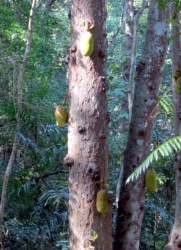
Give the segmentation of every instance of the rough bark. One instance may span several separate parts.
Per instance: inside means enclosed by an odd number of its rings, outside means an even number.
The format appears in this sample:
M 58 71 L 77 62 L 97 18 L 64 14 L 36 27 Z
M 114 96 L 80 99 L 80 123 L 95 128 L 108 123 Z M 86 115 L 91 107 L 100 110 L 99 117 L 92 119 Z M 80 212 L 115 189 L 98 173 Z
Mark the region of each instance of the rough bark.
M 64 160 L 66 164 L 70 167 L 69 182 L 69 232 L 70 236 L 69 241 L 71 250 L 84 250 L 90 245 L 94 247 L 93 249 L 112 250 L 112 243 L 111 220 L 112 219 L 111 204 L 107 213 L 101 215 L 96 209 L 96 196 L 98 191 L 108 183 L 109 172 L 108 165 L 109 160 L 107 142 L 109 115 L 107 111 L 106 90 L 107 90 L 106 67 L 106 50 L 107 46 L 106 31 L 106 13 L 105 0 L 72 0 L 71 9 L 71 45 L 69 57 L 69 91 L 70 105 L 69 110 L 68 149 L 68 153 Z M 94 27 L 91 31 L 94 38 L 94 49 L 91 56 L 82 56 L 80 52 L 80 39 L 85 29 L 82 24 L 87 21 L 93 23 Z M 94 240 L 91 237 L 92 230 L 96 232 L 98 238 Z M 102 181 L 101 185 L 96 181 Z
M 177 250 L 181 249 L 181 192 L 180 194 L 181 186 L 181 153 L 177 154 L 176 159 L 174 166 L 176 185 L 176 200 L 175 211 L 174 224 L 171 233 L 169 237 L 169 242 L 164 248 L 164 250 Z M 173 39 L 172 44 L 172 71 L 173 79 L 172 77 L 173 91 L 174 113 L 174 135 L 177 136 L 181 134 L 181 95 L 177 93 L 175 89 L 176 85 L 176 80 L 175 82 L 174 75 L 176 70 L 180 70 L 181 72 L 181 52 L 180 37 L 177 37 Z M 172 35 L 174 35 L 180 32 L 180 30 L 178 26 L 172 25 Z M 178 14 L 178 18 L 175 20 L 178 24 L 180 19 Z
M 162 10 L 158 10 L 157 4 L 155 0 L 150 0 L 148 19 L 145 43 L 140 61 L 137 66 L 136 70 L 135 89 L 133 104 L 132 115 L 129 128 L 128 142 L 124 154 L 124 159 L 123 172 L 121 178 L 121 186 L 118 204 L 115 238 L 114 237 L 113 249 L 118 250 L 139 250 L 139 241 L 145 202 L 144 193 L 145 184 L 143 175 L 137 180 L 127 185 L 125 183 L 128 177 L 145 158 L 149 154 L 151 141 L 154 117 L 152 113 L 157 103 L 158 89 L 161 82 L 161 78 L 165 56 L 167 49 L 168 25 L 164 20 L 164 18 L 168 17 L 168 11 L 164 12 Z

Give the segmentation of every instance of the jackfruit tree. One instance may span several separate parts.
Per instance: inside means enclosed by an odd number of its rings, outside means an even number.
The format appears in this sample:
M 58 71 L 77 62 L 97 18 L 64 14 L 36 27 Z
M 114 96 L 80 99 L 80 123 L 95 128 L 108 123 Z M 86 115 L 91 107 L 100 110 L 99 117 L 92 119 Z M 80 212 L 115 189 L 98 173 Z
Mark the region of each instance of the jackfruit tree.
M 162 72 L 167 48 L 168 26 L 164 18 L 168 17 L 168 10 L 164 11 L 158 8 L 158 3 L 154 0 L 150 0 L 148 13 L 148 17 L 145 43 L 142 52 L 142 54 L 136 69 L 135 88 L 131 120 L 129 125 L 129 129 L 127 145 L 124 152 L 123 171 L 122 170 L 120 191 L 118 201 L 118 207 L 116 223 L 116 229 L 113 246 L 113 249 L 118 250 L 126 249 L 139 250 L 139 243 L 145 200 L 144 192 L 145 188 L 145 180 L 144 175 L 134 182 L 126 185 L 126 181 L 128 177 L 145 158 L 149 154 L 154 120 L 154 110 L 157 104 L 158 90 L 162 77 Z
M 70 14 L 71 26 L 71 41 L 68 66 L 69 68 L 69 100 L 70 104 L 69 108 L 68 131 L 68 152 L 64 159 L 65 164 L 70 168 L 69 179 L 69 235 L 70 233 L 69 242 L 71 250 L 83 250 L 92 248 L 97 249 L 112 249 L 112 243 L 111 222 L 112 218 L 111 209 L 111 205 L 108 206 L 109 200 L 108 196 L 108 201 L 103 197 L 104 208 L 100 207 L 100 199 L 97 204 L 102 213 L 97 211 L 96 204 L 97 193 L 108 184 L 109 170 L 109 156 L 107 143 L 108 141 L 108 131 L 109 115 L 107 109 L 107 105 L 106 92 L 107 88 L 106 69 L 106 51 L 107 47 L 106 28 L 106 1 L 102 0 L 98 1 L 90 0 L 83 1 L 73 0 L 71 4 Z M 85 31 L 85 23 L 92 27 L 90 31 Z M 92 240 L 92 232 L 96 232 L 97 238 Z
M 180 247 L 180 159 L 178 154 L 174 168 L 176 174 L 177 198 L 175 208 L 174 173 L 170 170 L 175 159 L 168 147 L 170 162 L 166 165 L 162 160 L 152 164 L 153 169 L 138 178 L 135 182 L 125 185 L 126 178 L 145 158 L 150 151 L 151 133 L 153 135 L 151 149 L 155 148 L 156 134 L 164 140 L 172 133 L 173 115 L 172 108 L 168 119 L 162 113 L 159 103 L 165 88 L 169 88 L 169 98 L 172 99 L 172 90 L 174 90 L 175 110 L 175 134 L 180 126 L 180 112 L 181 72 L 179 56 L 180 46 L 174 42 L 174 51 L 171 42 L 167 50 L 166 65 L 163 75 L 163 83 L 160 87 L 158 101 L 157 94 L 164 62 L 167 40 L 167 24 L 163 20 L 167 15 L 157 8 L 157 2 L 166 5 L 170 0 L 143 1 L 125 0 L 117 1 L 108 0 L 105 7 L 105 1 L 81 0 L 46 0 L 36 1 L 33 19 L 34 29 L 28 30 L 28 22 L 31 0 L 3 0 L 0 6 L 0 21 L 2 28 L 0 32 L 1 57 L 0 62 L 0 171 L 1 175 L 0 182 L 1 201 L 0 208 L 0 236 L 1 248 L 6 250 L 17 249 L 58 249 L 111 250 L 114 235 L 114 249 L 151 249 L 160 250 L 168 242 L 167 235 L 173 222 L 173 211 L 176 207 L 175 221 L 166 250 Z M 18 91 L 18 78 L 23 59 L 28 33 L 33 34 L 30 52 L 22 79 L 23 81 Z M 133 81 L 134 74 L 136 83 L 133 110 L 128 109 L 128 95 L 132 107 L 134 88 L 128 88 L 130 75 Z M 116 220 L 117 205 L 114 201 L 117 183 L 121 184 L 118 199 L 118 211 Z M 171 50 L 173 54 L 173 88 L 170 88 Z M 177 23 L 178 12 L 174 6 L 171 16 Z M 167 132 L 166 124 L 160 125 L 163 120 L 172 128 Z M 138 23 L 136 19 L 143 5 L 142 13 Z M 137 52 L 133 57 L 135 44 L 138 39 Z M 107 112 L 106 93 L 108 97 L 108 107 L 111 113 Z M 128 143 L 125 151 L 127 135 L 129 131 Z M 155 115 L 154 130 L 151 132 Z M 68 153 L 67 150 L 67 131 L 68 133 Z M 14 136 L 19 138 L 17 145 Z M 105 24 L 107 14 L 107 33 Z M 132 113 L 131 123 L 128 116 Z M 117 179 L 121 168 L 120 180 Z M 108 168 L 110 158 L 110 176 Z M 17 120 L 20 127 L 16 129 Z M 107 137 L 109 122 L 109 139 Z M 136 59 L 138 63 L 136 70 L 135 63 Z M 30 46 L 29 38 L 26 46 Z M 142 223 L 143 210 L 145 215 Z M 140 52 L 143 48 L 142 56 Z

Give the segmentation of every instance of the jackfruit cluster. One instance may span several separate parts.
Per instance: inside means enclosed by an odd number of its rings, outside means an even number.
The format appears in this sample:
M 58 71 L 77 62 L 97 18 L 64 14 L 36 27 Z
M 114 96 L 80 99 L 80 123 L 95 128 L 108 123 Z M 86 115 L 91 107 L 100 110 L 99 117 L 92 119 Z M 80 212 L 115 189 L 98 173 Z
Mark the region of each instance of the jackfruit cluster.
M 55 110 L 55 112 L 56 124 L 60 127 L 62 127 L 67 123 L 68 119 L 68 114 L 65 108 L 66 107 L 61 106 L 57 106 Z
M 156 172 L 155 170 L 151 168 L 151 169 L 148 170 L 146 174 L 146 186 L 148 190 L 148 191 L 152 192 L 155 191 L 157 185 L 156 178 Z
M 90 56 L 92 54 L 94 46 L 94 39 L 92 34 L 88 31 L 86 31 L 86 32 L 82 34 L 82 37 L 80 43 L 80 51 L 83 56 Z
M 106 190 L 100 190 L 97 194 L 96 205 L 97 211 L 103 214 L 107 212 L 108 208 L 108 195 Z

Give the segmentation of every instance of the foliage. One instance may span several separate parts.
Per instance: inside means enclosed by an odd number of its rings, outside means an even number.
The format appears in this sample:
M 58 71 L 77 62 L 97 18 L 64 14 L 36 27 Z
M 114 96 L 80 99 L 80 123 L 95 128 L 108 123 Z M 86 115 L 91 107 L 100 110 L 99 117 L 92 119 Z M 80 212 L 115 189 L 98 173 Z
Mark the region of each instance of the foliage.
M 180 0 L 157 0 L 158 4 L 158 7 L 165 10 L 169 3 L 173 3 L 172 4 L 177 11 L 180 11 L 181 9 L 181 5 Z
M 45 249 L 51 249 L 59 241 L 62 246 L 67 238 L 67 202 L 68 198 L 67 179 L 68 172 L 66 167 L 63 166 L 63 158 L 66 153 L 67 147 L 66 143 L 67 125 L 60 129 L 56 126 L 54 114 L 54 110 L 57 105 L 61 104 L 67 92 L 66 67 L 64 61 L 67 53 L 67 49 L 69 33 L 67 12 L 66 8 L 54 13 L 40 7 L 36 9 L 34 24 L 34 35 L 30 54 L 24 76 L 23 91 L 23 110 L 21 114 L 22 126 L 21 124 L 20 138 L 17 154 L 8 188 L 8 195 L 6 205 L 3 229 L 4 233 L 4 241 L 6 249 Z M 24 51 L 27 33 L 27 23 L 31 1 L 9 1 L 8 4 L 1 4 L 0 9 L 0 21 L 3 27 L 0 32 L 1 39 L 0 80 L 1 87 L 0 96 L 0 103 L 1 107 L 0 114 L 0 185 L 2 187 L 3 176 L 9 159 L 12 145 L 12 141 L 15 131 L 17 108 L 17 78 Z M 18 9 L 21 13 L 18 17 L 17 13 Z
M 165 95 L 161 97 L 158 98 L 158 102 L 160 107 L 164 110 L 165 114 L 167 117 L 171 117 L 173 113 L 173 105 L 172 96 L 169 96 L 168 94 L 166 95 Z
M 56 12 L 45 10 L 45 1 L 41 0 L 37 7 L 34 22 L 34 33 L 31 50 L 24 76 L 23 91 L 23 110 L 21 114 L 22 123 L 17 154 L 8 188 L 8 192 L 3 229 L 6 246 L 6 250 L 15 249 L 61 249 L 68 250 L 67 215 L 67 208 L 68 190 L 67 186 L 68 170 L 63 164 L 63 158 L 66 154 L 67 148 L 67 124 L 62 129 L 56 126 L 54 114 L 55 107 L 61 104 L 68 90 L 66 74 L 67 68 L 65 61 L 70 41 L 70 26 L 68 18 L 68 5 Z M 172 93 L 170 89 L 171 79 L 171 60 L 168 52 L 163 79 L 163 83 L 159 92 L 158 104 L 156 108 L 156 116 L 153 134 L 152 149 L 158 147 L 131 178 L 140 174 L 152 162 L 158 173 L 158 187 L 156 193 L 152 194 L 146 193 L 146 206 L 141 239 L 141 249 L 162 249 L 170 228 L 173 222 L 174 200 L 174 178 L 170 170 L 174 161 L 170 159 L 175 149 L 179 149 L 180 138 L 173 138 L 160 146 L 159 145 L 170 138 L 173 128 L 173 112 Z M 16 124 L 17 104 L 17 78 L 22 61 L 27 35 L 27 27 L 31 0 L 17 0 L 15 1 L 4 1 L 0 6 L 0 50 L 1 54 L 0 65 L 0 186 L 1 190 L 4 173 L 10 156 Z M 122 163 L 128 133 L 121 134 L 119 127 L 120 119 L 124 117 L 129 121 L 129 114 L 120 110 L 120 103 L 127 96 L 128 84 L 123 78 L 123 61 L 129 57 L 124 53 L 124 26 L 108 49 L 107 66 L 107 71 L 109 87 L 108 96 L 108 105 L 111 121 L 109 125 L 110 173 L 110 192 L 115 193 L 119 173 Z M 108 40 L 110 40 L 119 25 L 123 1 L 109 1 L 107 3 L 108 16 L 107 21 Z M 139 34 L 138 51 L 136 59 L 138 62 L 143 44 L 147 21 L 147 9 L 139 21 Z M 159 0 L 159 6 L 165 8 L 168 1 Z M 56 1 L 52 7 L 57 8 L 61 5 L 63 1 Z M 176 11 L 180 8 L 178 1 L 174 1 Z M 158 155 L 170 156 L 164 159 Z M 137 7 L 140 5 L 140 1 L 136 1 Z M 156 223 L 156 232 L 153 228 Z M 68 108 L 68 102 L 66 102 L 66 108 Z
M 157 161 L 160 155 L 163 157 L 173 155 L 174 152 L 177 152 L 181 150 L 181 136 L 177 136 L 170 139 L 164 143 L 159 146 L 152 152 L 150 154 L 143 162 L 129 177 L 126 182 L 127 183 L 128 183 L 132 180 L 137 179 L 141 173 L 146 171 L 153 161 L 155 160 Z
M 140 249 L 148 250 L 151 249 L 159 250 L 163 249 L 168 240 L 168 236 L 173 226 L 174 219 L 175 197 L 175 189 L 172 187 L 175 186 L 175 180 L 173 172 L 172 170 L 174 162 L 174 157 L 160 158 L 159 157 L 158 161 L 153 163 L 153 167 L 156 169 L 157 175 L 157 188 L 155 192 L 150 192 L 146 191 L 146 196 L 144 217 L 142 226 L 141 237 L 141 243 Z

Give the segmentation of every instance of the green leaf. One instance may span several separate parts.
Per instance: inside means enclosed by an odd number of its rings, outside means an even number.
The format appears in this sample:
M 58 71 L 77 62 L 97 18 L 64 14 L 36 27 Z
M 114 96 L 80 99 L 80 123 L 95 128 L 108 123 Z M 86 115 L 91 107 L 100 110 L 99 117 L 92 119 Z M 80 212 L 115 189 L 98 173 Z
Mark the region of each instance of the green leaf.
M 175 151 L 177 151 L 177 147 L 171 140 L 170 143 L 172 147 L 173 147 Z
M 181 150 L 181 136 L 177 136 L 177 137 L 172 138 L 168 140 L 164 143 L 162 144 L 158 147 L 152 152 L 148 156 L 143 162 L 128 178 L 126 182 L 126 184 L 133 180 L 138 178 L 141 173 L 146 171 L 151 163 L 155 160 L 157 161 L 159 158 L 159 154 L 157 153 L 160 153 L 162 157 L 168 156 L 174 153 L 174 149 L 177 152 Z
M 162 148 L 158 148 L 158 150 L 163 157 L 164 157 L 164 152 Z
M 164 18 L 165 21 L 172 24 L 173 25 L 178 26 L 176 27 L 180 27 L 179 23 L 178 23 L 172 19 L 166 18 Z
M 106 183 L 106 188 L 110 188 L 110 184 L 108 183 Z
M 93 237 L 97 234 L 96 231 L 92 230 L 94 231 L 91 231 L 91 236 Z
M 181 149 L 181 143 L 180 145 L 181 141 L 178 140 L 180 139 L 176 137 L 172 139 L 174 140 L 173 141 L 179 150 Z M 178 150 L 177 149 L 177 151 L 178 151 Z
M 167 95 L 164 95 L 160 98 L 159 98 L 158 102 L 161 108 L 163 108 L 166 112 L 167 116 L 169 114 L 171 114 L 173 113 L 173 104 L 172 97 L 171 97 Z
M 168 150 L 170 153 L 171 155 L 173 153 L 173 149 L 171 148 L 169 144 L 167 144 L 165 145 Z
M 178 33 L 168 38 L 167 41 L 168 43 L 172 40 L 180 36 L 181 34 L 181 32 Z

